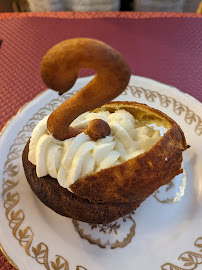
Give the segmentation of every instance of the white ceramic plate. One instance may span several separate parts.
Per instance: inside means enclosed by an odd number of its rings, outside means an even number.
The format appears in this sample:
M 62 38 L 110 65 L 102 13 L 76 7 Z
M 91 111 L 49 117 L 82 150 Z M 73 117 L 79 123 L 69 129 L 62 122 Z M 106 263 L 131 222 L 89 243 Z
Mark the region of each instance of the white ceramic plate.
M 184 154 L 184 174 L 177 177 L 168 185 L 161 188 L 151 196 L 133 213 L 106 226 L 100 225 L 91 225 L 60 216 L 42 204 L 31 190 L 25 178 L 21 160 L 22 151 L 34 127 L 42 117 L 50 113 L 62 102 L 87 83 L 91 77 L 79 79 L 71 91 L 59 97 L 57 93 L 51 90 L 45 91 L 22 109 L 7 126 L 1 135 L 0 146 L 1 159 L 0 168 L 1 189 L 0 206 L 0 241 L 2 249 L 11 263 L 21 270 L 31 269 L 36 270 L 44 269 L 63 270 L 111 270 L 115 269 L 120 270 L 136 269 L 141 270 L 155 270 L 160 269 L 167 270 L 202 269 L 202 118 L 202 106 L 198 101 L 174 88 L 146 78 L 132 76 L 130 83 L 125 92 L 116 99 L 119 100 L 126 100 L 144 103 L 161 110 L 174 119 L 183 128 L 188 144 L 192 145 Z

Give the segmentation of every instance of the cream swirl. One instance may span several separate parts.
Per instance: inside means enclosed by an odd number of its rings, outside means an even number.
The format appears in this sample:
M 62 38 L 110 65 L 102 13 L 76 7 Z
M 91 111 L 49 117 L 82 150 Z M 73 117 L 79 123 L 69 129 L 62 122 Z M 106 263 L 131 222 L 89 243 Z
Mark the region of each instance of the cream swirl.
M 30 141 L 28 160 L 36 166 L 36 171 L 38 178 L 48 174 L 52 177 L 57 179 L 60 185 L 68 189 L 75 181 L 92 173 L 118 164 L 143 153 L 149 149 L 161 138 L 159 130 L 154 130 L 153 127 L 143 125 L 135 120 L 133 116 L 128 112 L 124 110 L 118 110 L 113 113 L 106 111 L 102 111 L 98 113 L 84 113 L 72 122 L 71 126 L 75 128 L 86 128 L 91 120 L 96 119 L 101 119 L 107 122 L 111 129 L 111 134 L 105 138 L 97 140 L 96 142 L 92 141 L 90 137 L 83 132 L 75 137 L 63 141 L 59 141 L 53 138 L 47 131 L 47 122 L 48 116 L 41 120 L 34 129 Z

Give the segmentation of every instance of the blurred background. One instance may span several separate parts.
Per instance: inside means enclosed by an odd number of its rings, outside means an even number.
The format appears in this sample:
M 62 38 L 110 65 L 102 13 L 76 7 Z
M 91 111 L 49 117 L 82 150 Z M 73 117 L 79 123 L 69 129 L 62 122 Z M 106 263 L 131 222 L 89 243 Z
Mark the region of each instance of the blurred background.
M 201 13 L 202 8 L 202 4 L 201 0 L 0 0 L 0 12 L 25 12 L 29 11 L 36 12 L 40 11 L 44 12 L 49 11 L 137 11 L 176 12 L 197 12 Z

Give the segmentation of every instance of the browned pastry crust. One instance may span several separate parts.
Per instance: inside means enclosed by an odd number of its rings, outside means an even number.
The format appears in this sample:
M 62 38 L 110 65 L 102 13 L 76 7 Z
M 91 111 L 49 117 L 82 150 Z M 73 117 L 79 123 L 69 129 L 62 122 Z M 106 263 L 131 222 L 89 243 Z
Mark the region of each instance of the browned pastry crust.
M 135 202 L 130 203 L 108 204 L 91 203 L 86 199 L 81 198 L 70 192 L 66 189 L 60 186 L 57 180 L 53 178 L 48 175 L 44 177 L 38 178 L 36 174 L 36 167 L 30 162 L 28 161 L 29 141 L 25 147 L 22 158 L 23 162 L 24 169 L 27 180 L 31 188 L 38 198 L 47 206 L 53 210 L 57 213 L 64 216 L 69 217 L 86 222 L 91 223 L 101 223 L 106 224 L 126 215 L 136 209 L 140 205 Z
M 101 107 L 95 110 L 97 112 L 101 110 L 106 110 L 113 112 L 118 109 L 124 109 L 130 112 L 135 118 L 142 122 L 149 124 L 154 123 L 165 126 L 168 130 L 160 140 L 148 151 L 143 154 L 129 160 L 118 165 L 97 172 L 78 180 L 73 184 L 70 187 L 75 194 L 90 201 L 94 201 L 102 203 L 112 203 L 135 202 L 139 204 L 143 201 L 161 186 L 170 182 L 177 174 L 181 173 L 182 152 L 181 149 L 186 149 L 186 141 L 183 132 L 176 122 L 160 111 L 149 107 L 147 105 L 134 102 L 112 102 Z
M 69 90 L 74 84 L 78 76 L 79 70 L 82 68 L 87 68 L 92 69 L 96 72 L 96 76 L 91 81 L 72 97 L 61 104 L 49 117 L 47 123 L 47 128 L 54 138 L 61 140 L 64 140 L 72 136 L 72 128 L 69 128 L 70 123 L 81 114 L 87 111 L 92 110 L 110 101 L 122 93 L 127 86 L 131 75 L 130 68 L 122 56 L 115 50 L 103 42 L 94 39 L 86 38 L 73 38 L 61 42 L 52 47 L 43 58 L 41 64 L 41 75 L 42 79 L 48 87 L 57 91 L 61 94 Z

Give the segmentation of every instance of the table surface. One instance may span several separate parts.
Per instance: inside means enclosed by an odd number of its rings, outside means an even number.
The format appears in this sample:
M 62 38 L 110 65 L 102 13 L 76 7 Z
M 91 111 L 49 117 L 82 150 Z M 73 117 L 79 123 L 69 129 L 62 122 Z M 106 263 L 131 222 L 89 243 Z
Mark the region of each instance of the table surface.
M 182 91 L 191 95 L 202 102 L 202 56 L 201 49 L 202 23 L 201 14 L 126 12 L 54 12 L 52 13 L 4 13 L 0 14 L 0 56 L 0 99 L 1 103 L 0 112 L 0 130 L 4 127 L 7 121 L 25 104 L 31 100 L 46 88 L 40 77 L 40 63 L 41 59 L 47 50 L 53 45 L 62 40 L 75 37 L 89 37 L 98 39 L 107 43 L 119 51 L 125 58 L 131 67 L 132 74 L 151 78 L 176 87 Z M 0 270 L 14 269 L 5 258 L 0 251 Z M 81 76 L 91 75 L 93 71 L 83 70 Z

